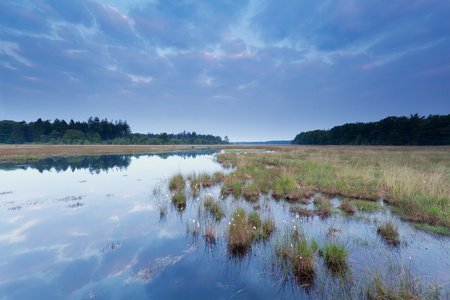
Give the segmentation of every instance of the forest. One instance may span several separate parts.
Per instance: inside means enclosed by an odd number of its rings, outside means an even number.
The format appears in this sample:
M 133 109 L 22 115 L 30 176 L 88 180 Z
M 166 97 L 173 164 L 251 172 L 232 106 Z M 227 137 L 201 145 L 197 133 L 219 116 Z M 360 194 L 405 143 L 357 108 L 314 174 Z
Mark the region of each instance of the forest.
M 87 122 L 83 122 L 71 120 L 68 123 L 64 120 L 55 119 L 54 121 L 46 120 L 45 121 L 40 118 L 36 121 L 28 123 L 24 121 L 19 122 L 8 120 L 0 121 L 0 144 L 85 144 L 103 144 L 130 145 L 134 144 L 145 145 L 165 145 L 188 144 L 204 145 L 209 144 L 225 144 L 229 142 L 226 136 L 223 141 L 220 136 L 214 136 L 210 134 L 198 134 L 195 132 L 185 132 L 174 134 L 163 133 L 157 134 L 149 133 L 145 134 L 137 133 L 132 133 L 130 127 L 126 121 L 108 121 L 106 118 L 101 120 L 97 117 L 94 118 L 90 117 Z
M 295 137 L 291 144 L 307 145 L 412 145 L 450 145 L 450 115 L 430 115 L 426 117 L 415 114 L 408 117 L 404 116 L 400 117 L 391 116 L 383 119 L 377 122 L 361 123 L 348 123 L 340 126 L 336 126 L 328 130 L 318 130 L 302 132 Z

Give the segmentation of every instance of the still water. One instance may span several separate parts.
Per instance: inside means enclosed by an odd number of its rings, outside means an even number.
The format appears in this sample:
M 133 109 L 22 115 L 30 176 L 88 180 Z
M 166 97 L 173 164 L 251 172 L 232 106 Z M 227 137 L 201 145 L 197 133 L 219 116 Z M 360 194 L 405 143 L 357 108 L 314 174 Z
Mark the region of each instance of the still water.
M 332 238 L 344 244 L 350 252 L 351 274 L 355 277 L 362 276 L 371 268 L 385 268 L 392 261 L 409 266 L 420 275 L 424 283 L 448 283 L 450 264 L 449 239 L 436 236 L 416 230 L 389 213 L 388 209 L 368 214 L 362 213 L 349 217 L 337 213 L 323 220 L 317 217 L 305 219 L 289 212 L 290 204 L 262 195 L 257 205 L 261 216 L 275 218 L 277 231 L 270 241 L 255 243 L 248 255 L 235 257 L 227 251 L 226 230 L 232 210 L 240 206 L 249 211 L 255 210 L 255 203 L 249 203 L 242 199 L 221 198 L 219 185 L 203 188 L 199 195 L 189 197 L 185 211 L 179 211 L 171 203 L 171 194 L 167 188 L 170 177 L 178 173 L 188 176 L 194 174 L 221 172 L 228 173 L 215 160 L 215 155 L 211 150 L 157 155 L 73 157 L 48 159 L 23 165 L 10 163 L 0 165 L 0 299 L 275 299 L 326 298 L 333 294 L 333 278 L 318 261 L 316 281 L 313 291 L 285 278 L 272 264 L 273 244 L 284 229 L 295 226 L 320 244 L 330 236 L 330 228 L 339 228 Z M 383 242 L 376 233 L 377 221 L 389 218 L 399 226 L 401 246 L 394 247 Z M 226 211 L 226 217 L 218 222 L 198 212 L 206 195 L 219 199 Z M 200 228 L 213 225 L 217 232 L 216 244 L 208 243 L 201 234 L 193 235 L 186 231 L 191 224 Z M 160 216 L 160 207 L 167 207 L 165 216 Z M 336 208 L 340 203 L 340 199 L 332 199 Z

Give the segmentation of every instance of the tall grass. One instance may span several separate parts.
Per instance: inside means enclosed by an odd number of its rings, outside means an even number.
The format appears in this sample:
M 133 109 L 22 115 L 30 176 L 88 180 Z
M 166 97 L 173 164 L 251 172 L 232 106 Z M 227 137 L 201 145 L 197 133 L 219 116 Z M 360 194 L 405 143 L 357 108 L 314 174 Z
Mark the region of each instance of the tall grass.
M 171 191 L 175 191 L 180 193 L 184 190 L 185 186 L 186 185 L 185 180 L 182 174 L 179 173 L 171 177 L 169 184 L 169 188 Z
M 240 196 L 247 180 L 251 179 L 258 185 L 261 192 L 265 192 L 268 188 L 273 190 L 273 196 L 280 198 L 289 193 L 298 193 L 314 191 L 344 198 L 350 198 L 362 200 L 375 200 L 382 198 L 395 207 L 395 211 L 404 218 L 414 222 L 450 228 L 450 152 L 448 147 L 353 147 L 349 146 L 329 147 L 303 147 L 281 148 L 274 153 L 256 152 L 242 154 L 230 153 L 218 154 L 218 160 L 238 168 L 233 172 L 234 178 L 229 175 L 223 180 L 235 196 Z M 355 202 L 356 207 L 360 210 L 362 206 Z M 237 179 L 241 184 L 234 182 Z
M 252 246 L 252 243 L 262 239 L 267 239 L 275 230 L 275 223 L 272 218 L 268 218 L 262 221 L 259 213 L 254 211 L 248 214 L 241 208 L 237 208 L 233 213 L 227 229 L 228 247 L 229 250 L 232 254 L 241 256 L 245 255 Z
M 314 280 L 316 264 L 314 256 L 315 249 L 309 244 L 307 240 L 298 230 L 299 229 L 288 228 L 281 237 L 281 239 L 276 240 L 275 247 L 274 264 L 281 269 L 286 277 L 292 276 L 296 279 L 307 285 L 312 284 L 313 280 Z

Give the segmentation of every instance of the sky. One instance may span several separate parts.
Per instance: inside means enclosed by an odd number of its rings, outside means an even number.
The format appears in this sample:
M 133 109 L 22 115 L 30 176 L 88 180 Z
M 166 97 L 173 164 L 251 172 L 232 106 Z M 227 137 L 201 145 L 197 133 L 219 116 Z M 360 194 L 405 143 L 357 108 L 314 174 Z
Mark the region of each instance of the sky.
M 0 120 L 30 121 L 59 119 L 85 121 L 91 116 L 111 120 L 126 120 L 134 133 L 177 133 L 187 131 L 229 137 L 231 142 L 242 141 L 292 140 L 300 132 L 318 129 L 327 129 L 347 123 L 377 121 L 389 116 L 450 114 L 450 1 L 446 0 L 296 0 L 227 0 L 219 1 L 203 0 L 0 0 Z

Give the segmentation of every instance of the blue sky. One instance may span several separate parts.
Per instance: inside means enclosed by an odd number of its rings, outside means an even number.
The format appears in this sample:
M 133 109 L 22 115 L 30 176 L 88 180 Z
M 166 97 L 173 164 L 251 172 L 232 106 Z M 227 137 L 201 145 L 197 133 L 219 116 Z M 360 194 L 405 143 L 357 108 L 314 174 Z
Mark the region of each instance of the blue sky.
M 38 118 L 47 119 L 86 120 L 91 116 L 116 120 L 127 120 L 133 132 L 176 133 L 186 130 L 229 137 L 231 141 L 292 140 L 299 132 L 317 129 L 326 129 L 346 123 L 376 121 L 388 116 L 443 114 L 450 114 L 450 0 L 366 0 L 313 1 L 299 0 L 254 1 L 140 0 L 1 0 L 0 5 L 0 119 L 33 121 Z

